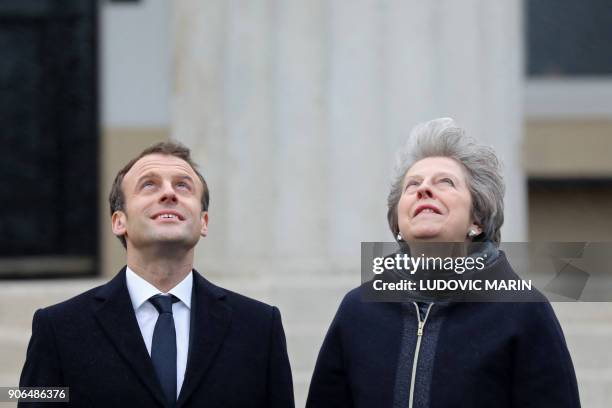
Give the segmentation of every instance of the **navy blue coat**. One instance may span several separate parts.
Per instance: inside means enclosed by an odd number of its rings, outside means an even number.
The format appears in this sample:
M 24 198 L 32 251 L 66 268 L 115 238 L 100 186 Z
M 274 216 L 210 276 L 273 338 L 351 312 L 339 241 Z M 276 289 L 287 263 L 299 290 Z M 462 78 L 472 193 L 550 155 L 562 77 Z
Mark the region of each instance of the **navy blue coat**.
M 70 386 L 70 405 L 58 404 L 62 407 L 164 407 L 164 397 L 138 326 L 127 288 L 124 269 L 107 284 L 93 289 L 62 303 L 39 310 L 34 314 L 32 334 L 19 386 Z M 189 353 L 184 381 L 176 407 L 237 407 L 285 408 L 294 406 L 292 380 L 284 333 L 278 309 L 218 287 L 194 272 Z M 42 403 L 40 407 L 52 407 L 52 403 Z M 34 406 L 24 403 L 19 406 Z
M 414 408 L 494 407 L 499 408 L 535 407 L 542 408 L 575 408 L 580 406 L 578 391 L 573 365 L 559 324 L 549 303 L 545 301 L 529 303 L 453 303 L 433 304 L 424 327 L 414 384 Z M 365 408 L 408 407 L 417 335 L 417 309 L 414 303 L 362 302 L 359 287 L 348 293 L 343 300 L 326 336 L 318 357 L 308 396 L 307 408 Z M 502 252 L 494 265 L 499 268 L 511 268 Z

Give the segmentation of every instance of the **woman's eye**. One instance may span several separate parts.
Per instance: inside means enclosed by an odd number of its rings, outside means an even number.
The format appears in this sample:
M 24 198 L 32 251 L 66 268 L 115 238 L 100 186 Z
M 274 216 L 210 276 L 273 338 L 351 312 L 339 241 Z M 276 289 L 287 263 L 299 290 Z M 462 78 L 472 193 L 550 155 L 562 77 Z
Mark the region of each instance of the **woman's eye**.
M 454 186 L 454 182 L 449 178 L 443 178 L 439 181 L 447 183 L 452 186 Z
M 410 180 L 412 181 L 408 181 L 406 185 L 405 189 L 408 189 L 410 187 L 417 186 L 418 184 L 419 183 L 415 180 Z

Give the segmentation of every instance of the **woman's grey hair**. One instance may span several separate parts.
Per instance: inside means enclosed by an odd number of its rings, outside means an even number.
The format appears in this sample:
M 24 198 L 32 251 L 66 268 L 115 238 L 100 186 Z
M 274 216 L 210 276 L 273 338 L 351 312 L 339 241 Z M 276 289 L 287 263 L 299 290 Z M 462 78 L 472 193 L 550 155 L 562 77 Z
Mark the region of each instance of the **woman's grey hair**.
M 388 197 L 388 211 L 387 216 L 390 229 L 396 238 L 399 232 L 397 209 L 402 193 L 405 174 L 417 161 L 430 157 L 447 157 L 455 160 L 462 165 L 465 170 L 467 183 L 471 194 L 472 202 L 472 215 L 475 221 L 482 229 L 482 233 L 472 240 L 477 241 L 492 241 L 498 246 L 501 239 L 500 229 L 504 221 L 503 206 L 503 200 L 505 188 L 501 172 L 501 165 L 493 149 L 479 143 L 471 137 L 465 135 L 465 131 L 457 126 L 452 118 L 439 118 L 418 125 L 414 127 L 404 148 L 399 152 Z

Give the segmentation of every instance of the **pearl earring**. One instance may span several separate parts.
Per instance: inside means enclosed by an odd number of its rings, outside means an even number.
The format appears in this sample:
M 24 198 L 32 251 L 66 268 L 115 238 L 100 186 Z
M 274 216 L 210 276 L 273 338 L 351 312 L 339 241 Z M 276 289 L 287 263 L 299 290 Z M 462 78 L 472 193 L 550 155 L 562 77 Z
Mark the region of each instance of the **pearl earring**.
M 479 232 L 478 232 L 474 229 L 470 229 L 468 233 L 468 237 L 473 238 L 477 236 L 478 234 L 479 236 Z
M 398 232 L 397 236 L 396 237 L 397 241 L 403 241 L 403 236 L 402 238 L 401 233 Z

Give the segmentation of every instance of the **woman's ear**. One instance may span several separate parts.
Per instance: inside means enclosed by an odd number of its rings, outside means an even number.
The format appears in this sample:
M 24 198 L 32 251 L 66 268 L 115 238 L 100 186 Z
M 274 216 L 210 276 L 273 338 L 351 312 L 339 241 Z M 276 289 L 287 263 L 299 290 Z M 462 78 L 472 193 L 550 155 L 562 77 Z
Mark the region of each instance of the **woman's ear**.
M 482 229 L 478 224 L 474 223 L 473 223 L 469 226 L 468 230 L 467 235 L 469 238 L 474 238 L 481 234 L 483 230 Z

